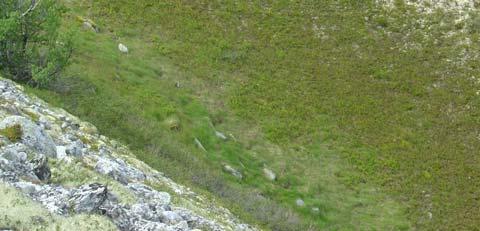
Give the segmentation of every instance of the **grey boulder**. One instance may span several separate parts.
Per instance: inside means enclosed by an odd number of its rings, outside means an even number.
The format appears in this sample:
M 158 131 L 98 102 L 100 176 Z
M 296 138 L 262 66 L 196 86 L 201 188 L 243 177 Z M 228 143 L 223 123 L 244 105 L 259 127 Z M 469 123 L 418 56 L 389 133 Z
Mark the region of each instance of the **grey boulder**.
M 121 183 L 126 184 L 131 181 L 142 181 L 146 178 L 144 173 L 126 164 L 123 160 L 119 159 L 111 159 L 103 157 L 99 157 L 95 168 L 99 173 L 110 176 Z
M 134 194 L 149 201 L 150 201 L 163 205 L 169 205 L 171 201 L 170 193 L 169 195 L 167 192 L 159 192 L 143 184 L 137 183 L 130 183 L 132 184 L 128 184 L 128 188 L 134 192 Z

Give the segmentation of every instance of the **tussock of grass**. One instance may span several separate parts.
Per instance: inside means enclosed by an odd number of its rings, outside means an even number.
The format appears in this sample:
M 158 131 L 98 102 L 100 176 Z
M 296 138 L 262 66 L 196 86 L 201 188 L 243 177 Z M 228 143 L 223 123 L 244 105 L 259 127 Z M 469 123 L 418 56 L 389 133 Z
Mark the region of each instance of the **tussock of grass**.
M 0 135 L 1 135 L 7 138 L 12 142 L 16 142 L 20 140 L 22 136 L 22 130 L 21 125 L 17 124 L 5 128 L 4 129 L 0 129 Z

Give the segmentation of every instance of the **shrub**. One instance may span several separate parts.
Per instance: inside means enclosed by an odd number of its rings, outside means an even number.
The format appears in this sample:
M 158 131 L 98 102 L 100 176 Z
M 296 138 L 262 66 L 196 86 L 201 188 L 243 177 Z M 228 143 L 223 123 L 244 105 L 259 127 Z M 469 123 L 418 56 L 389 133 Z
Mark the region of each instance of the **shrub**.
M 66 9 L 56 0 L 33 0 L 29 1 L 19 0 L 2 0 L 0 3 L 0 71 L 7 76 L 17 81 L 31 84 L 37 86 L 44 85 L 57 76 L 64 68 L 67 64 L 72 52 L 72 39 L 58 32 L 61 25 L 61 18 Z

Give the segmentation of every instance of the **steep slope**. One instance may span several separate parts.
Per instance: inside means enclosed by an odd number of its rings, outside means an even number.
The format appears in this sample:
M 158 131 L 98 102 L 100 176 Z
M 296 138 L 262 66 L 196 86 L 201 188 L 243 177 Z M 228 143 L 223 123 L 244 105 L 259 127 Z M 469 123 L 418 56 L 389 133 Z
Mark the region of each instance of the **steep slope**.
M 117 229 L 124 230 L 256 230 L 255 228 L 241 223 L 227 210 L 167 178 L 136 159 L 125 146 L 98 133 L 94 126 L 80 120 L 61 109 L 51 107 L 40 99 L 26 95 L 19 86 L 8 80 L 0 79 L 0 183 L 0 227 L 16 230 L 112 230 Z

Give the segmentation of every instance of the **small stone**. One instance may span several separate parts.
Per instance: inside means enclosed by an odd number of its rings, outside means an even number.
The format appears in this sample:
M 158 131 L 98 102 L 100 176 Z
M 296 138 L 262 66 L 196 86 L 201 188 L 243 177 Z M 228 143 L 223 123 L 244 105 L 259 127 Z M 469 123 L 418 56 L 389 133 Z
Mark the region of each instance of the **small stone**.
M 27 153 L 23 152 L 18 152 L 18 156 L 17 154 L 19 160 L 21 161 L 19 162 L 24 162 L 26 161 L 28 157 Z
M 118 49 L 123 53 L 128 53 L 129 52 L 128 48 L 123 44 L 121 42 L 118 46 Z
M 69 144 L 66 148 L 66 153 L 70 155 L 72 155 L 78 157 L 82 156 L 83 153 L 82 150 L 84 147 L 84 145 L 80 139 Z
M 296 205 L 300 207 L 303 207 L 305 204 L 305 202 L 301 199 L 300 198 L 296 200 Z
M 83 24 L 84 29 L 90 30 L 96 33 L 100 32 L 99 31 L 95 24 L 91 23 L 93 22 L 88 21 L 84 21 Z
M 56 150 L 57 158 L 60 159 L 64 159 L 67 155 L 66 151 L 66 147 L 64 146 L 56 146 Z
M 183 219 L 180 215 L 172 211 L 163 211 L 161 214 L 161 218 L 162 222 L 167 224 L 172 225 L 176 224 L 184 220 Z
M 276 174 L 271 170 L 267 168 L 263 168 L 263 171 L 264 175 L 267 179 L 271 181 L 275 181 L 276 179 Z
M 223 140 L 227 140 L 227 137 L 222 133 L 218 131 L 215 131 L 215 135 L 219 138 Z
M 39 119 L 38 123 L 45 129 L 48 130 L 52 129 L 51 128 L 51 123 L 46 116 L 40 116 Z
M 224 167 L 223 167 L 225 171 L 231 174 L 237 178 L 242 179 L 243 177 L 243 176 L 240 172 L 229 165 L 224 165 Z

